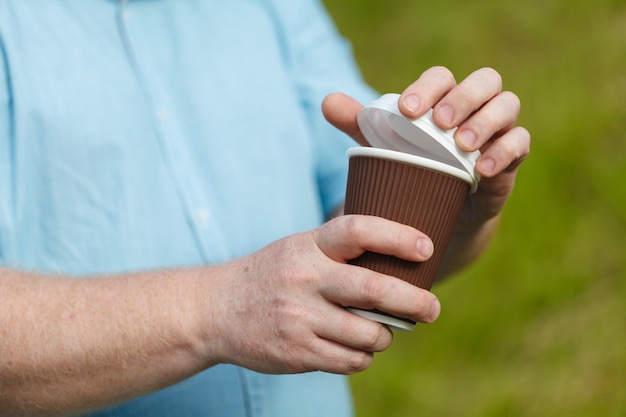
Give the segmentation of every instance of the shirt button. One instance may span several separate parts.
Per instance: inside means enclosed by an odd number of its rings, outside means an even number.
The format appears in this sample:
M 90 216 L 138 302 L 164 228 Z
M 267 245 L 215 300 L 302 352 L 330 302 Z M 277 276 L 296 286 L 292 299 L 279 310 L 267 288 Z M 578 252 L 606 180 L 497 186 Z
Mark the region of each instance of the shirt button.
M 211 215 L 210 216 L 210 212 L 206 209 L 204 208 L 200 208 L 196 210 L 195 217 L 196 222 L 198 227 L 202 229 L 206 229 L 208 227 Z
M 160 122 L 164 123 L 168 122 L 170 118 L 170 114 L 168 110 L 164 108 L 157 108 L 156 111 L 157 118 L 158 118 Z

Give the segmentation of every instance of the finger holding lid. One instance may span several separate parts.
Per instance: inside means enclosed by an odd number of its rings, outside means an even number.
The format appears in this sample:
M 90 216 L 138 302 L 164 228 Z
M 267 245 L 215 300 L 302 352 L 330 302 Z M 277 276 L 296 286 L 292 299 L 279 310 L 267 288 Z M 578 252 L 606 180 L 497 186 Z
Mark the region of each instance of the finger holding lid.
M 398 108 L 404 116 L 411 118 L 419 117 L 425 113 L 456 86 L 456 81 L 451 71 L 445 67 L 437 66 L 424 71 L 419 78 L 404 90 L 398 102 Z
M 434 107 L 433 117 L 436 124 L 444 129 L 451 129 L 461 124 L 476 111 L 500 93 L 502 88 L 502 78 L 498 72 L 490 68 L 482 68 L 472 73 L 455 87 L 448 92 Z
M 457 144 L 462 150 L 470 152 L 479 149 L 486 144 L 490 139 L 503 134 L 515 125 L 520 109 L 520 100 L 515 94 L 507 91 L 498 94 L 461 124 L 455 135 L 455 139 Z

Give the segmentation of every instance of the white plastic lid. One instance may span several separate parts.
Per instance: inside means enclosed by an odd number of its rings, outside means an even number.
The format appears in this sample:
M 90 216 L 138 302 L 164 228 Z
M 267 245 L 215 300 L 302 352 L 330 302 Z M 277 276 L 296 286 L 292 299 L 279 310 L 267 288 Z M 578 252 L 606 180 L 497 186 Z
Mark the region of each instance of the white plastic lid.
M 401 152 L 435 160 L 462 170 L 468 173 L 471 179 L 471 192 L 475 190 L 480 177 L 475 169 L 476 163 L 480 155 L 480 151 L 466 152 L 458 148 L 454 140 L 454 133 L 456 129 L 444 130 L 438 127 L 434 122 L 432 116 L 432 109 L 422 116 L 415 119 L 410 119 L 401 114 L 398 106 L 399 94 L 391 93 L 382 96 L 361 110 L 358 115 L 358 124 L 364 136 L 371 146 Z

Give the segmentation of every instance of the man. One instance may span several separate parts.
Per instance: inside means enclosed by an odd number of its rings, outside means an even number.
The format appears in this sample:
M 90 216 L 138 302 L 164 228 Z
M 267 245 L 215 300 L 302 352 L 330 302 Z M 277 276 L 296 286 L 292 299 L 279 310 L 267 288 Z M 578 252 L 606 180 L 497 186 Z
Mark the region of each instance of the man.
M 347 48 L 318 1 L 42 0 L 0 0 L 0 294 L 0 408 L 2 415 L 70 415 L 93 412 L 97 416 L 216 416 L 351 415 L 351 403 L 345 375 L 368 368 L 374 353 L 388 349 L 393 337 L 387 327 L 347 312 L 342 306 L 375 308 L 428 324 L 437 318 L 441 306 L 434 295 L 393 278 L 346 264 L 367 249 L 419 262 L 428 259 L 434 248 L 422 232 L 377 217 L 339 216 L 345 185 L 347 135 L 365 145 L 355 119 L 362 104 L 378 96 L 362 82 Z M 474 259 L 486 244 L 512 188 L 518 166 L 528 153 L 529 134 L 515 123 L 520 107 L 516 95 L 501 91 L 501 77 L 491 69 L 479 70 L 457 85 L 448 69 L 430 68 L 403 92 L 399 105 L 405 115 L 415 118 L 434 106 L 435 121 L 443 128 L 459 127 L 456 138 L 462 149 L 484 151 L 477 167 L 483 179 L 467 206 L 442 272 L 445 276 Z

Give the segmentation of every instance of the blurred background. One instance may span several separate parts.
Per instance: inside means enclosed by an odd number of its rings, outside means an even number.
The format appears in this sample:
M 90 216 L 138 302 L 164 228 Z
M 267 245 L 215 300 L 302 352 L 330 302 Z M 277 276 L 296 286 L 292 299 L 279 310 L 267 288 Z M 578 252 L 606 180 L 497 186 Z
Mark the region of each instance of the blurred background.
M 436 324 L 418 326 L 413 333 L 396 333 L 393 348 L 377 356 L 371 369 L 351 377 L 358 417 L 430 416 L 626 417 L 626 53 L 626 2 L 621 0 L 437 1 L 415 0 L 325 0 L 342 33 L 350 39 L 366 79 L 381 92 L 400 92 L 427 67 L 440 64 L 449 67 L 460 80 L 479 67 L 491 66 L 503 74 L 504 88 L 515 92 L 522 100 L 520 123 L 532 133 L 532 154 L 522 166 L 516 189 L 505 212 L 498 235 L 486 255 L 458 276 L 433 288 L 443 303 L 442 315 Z

